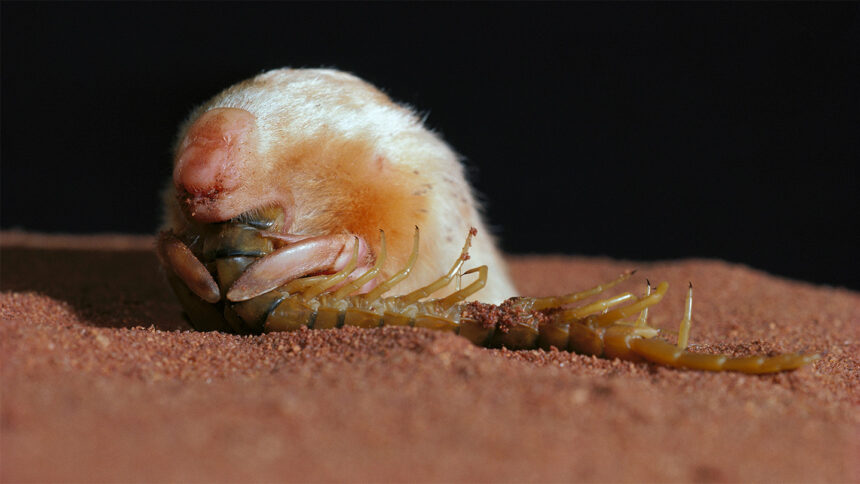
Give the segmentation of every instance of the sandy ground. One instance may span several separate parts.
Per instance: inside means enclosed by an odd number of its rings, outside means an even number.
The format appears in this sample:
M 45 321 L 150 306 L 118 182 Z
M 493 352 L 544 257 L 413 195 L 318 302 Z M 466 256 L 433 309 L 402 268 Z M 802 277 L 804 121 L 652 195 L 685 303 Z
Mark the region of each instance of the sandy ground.
M 568 257 L 511 257 L 511 270 L 523 294 L 557 294 L 594 285 L 634 266 L 640 269 L 632 285 L 666 279 L 673 288 L 651 315 L 652 324 L 673 330 L 681 314 L 686 281 L 696 284 L 692 343 L 697 351 L 742 355 L 788 351 L 820 352 L 822 359 L 799 371 L 766 376 L 683 371 L 557 352 L 490 350 L 473 346 L 457 336 L 412 329 L 306 331 L 247 337 L 190 331 L 158 271 L 151 238 L 127 236 L 60 237 L 5 232 L 0 257 L 0 363 L 2 367 L 0 478 L 4 482 L 318 481 L 601 482 L 859 482 L 860 474 L 860 296 L 856 292 L 781 279 L 746 267 L 705 259 L 641 264 L 607 259 Z

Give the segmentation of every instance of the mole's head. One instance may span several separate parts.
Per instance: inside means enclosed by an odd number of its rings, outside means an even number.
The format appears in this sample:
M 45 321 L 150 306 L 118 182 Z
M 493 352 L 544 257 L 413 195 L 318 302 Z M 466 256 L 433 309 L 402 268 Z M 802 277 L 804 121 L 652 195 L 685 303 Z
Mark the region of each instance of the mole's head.
M 189 218 L 199 222 L 208 223 L 228 220 L 251 208 L 269 205 L 283 205 L 282 200 L 262 200 L 268 192 L 260 186 L 266 179 L 265 169 L 258 161 L 258 130 L 255 115 L 244 109 L 219 107 L 206 111 L 191 124 L 177 148 L 173 174 L 173 181 L 180 206 Z

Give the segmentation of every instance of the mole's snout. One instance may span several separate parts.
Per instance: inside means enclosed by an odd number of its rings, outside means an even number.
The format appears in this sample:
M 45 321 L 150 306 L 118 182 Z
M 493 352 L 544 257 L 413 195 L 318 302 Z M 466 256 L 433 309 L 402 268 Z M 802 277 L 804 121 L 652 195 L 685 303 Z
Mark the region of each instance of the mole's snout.
M 233 190 L 240 184 L 243 168 L 255 154 L 256 130 L 256 120 L 253 114 L 243 109 L 231 108 L 214 108 L 201 115 L 189 129 L 178 150 L 173 176 L 174 183 L 178 190 L 187 192 L 189 202 L 211 201 L 221 193 Z

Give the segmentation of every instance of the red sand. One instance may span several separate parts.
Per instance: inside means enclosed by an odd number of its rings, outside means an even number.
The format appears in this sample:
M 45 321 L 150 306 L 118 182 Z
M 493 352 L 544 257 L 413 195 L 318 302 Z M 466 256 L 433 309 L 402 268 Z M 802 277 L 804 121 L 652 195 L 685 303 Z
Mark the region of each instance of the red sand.
M 534 481 L 859 482 L 860 476 L 860 296 L 856 292 L 785 280 L 741 266 L 706 259 L 644 264 L 580 257 L 511 257 L 512 274 L 524 294 L 557 294 L 609 280 L 625 269 L 639 267 L 634 284 L 667 279 L 673 288 L 651 315 L 653 325 L 674 329 L 681 312 L 686 282 L 696 284 L 692 343 L 698 351 L 720 351 L 736 355 L 788 351 L 821 352 L 823 359 L 797 372 L 766 376 L 682 371 L 558 352 L 489 350 L 475 347 L 457 336 L 412 329 L 306 331 L 246 337 L 189 331 L 173 298 L 159 275 L 151 238 L 122 236 L 61 237 L 2 233 L 0 356 L 2 367 L 0 474 L 1 481 Z

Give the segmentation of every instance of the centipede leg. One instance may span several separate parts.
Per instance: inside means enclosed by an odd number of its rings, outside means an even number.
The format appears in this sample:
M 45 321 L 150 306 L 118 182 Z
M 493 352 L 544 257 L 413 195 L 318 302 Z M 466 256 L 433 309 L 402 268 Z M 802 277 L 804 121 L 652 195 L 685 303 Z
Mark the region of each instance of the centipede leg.
M 464 262 L 468 259 L 468 251 L 471 244 L 471 240 L 476 232 L 473 228 L 468 234 L 460 255 L 447 273 L 432 283 L 403 296 L 397 298 L 402 304 L 406 305 L 411 304 L 419 300 L 428 296 L 437 290 L 449 284 L 461 267 Z
M 686 349 L 688 345 L 690 329 L 691 328 L 692 306 L 693 287 L 691 282 L 689 286 L 685 304 L 685 310 L 684 317 L 681 322 L 679 328 L 677 347 L 682 350 Z
M 386 241 L 384 231 L 380 230 L 381 245 L 379 254 L 373 267 L 355 280 L 339 289 L 333 294 L 333 299 L 340 299 L 354 292 L 360 288 L 366 283 L 373 279 L 380 271 L 387 256 Z
M 649 308 L 647 307 L 641 311 L 639 317 L 636 322 L 637 327 L 647 327 L 647 319 Z M 647 283 L 646 297 L 651 295 L 651 285 L 649 280 Z
M 464 276 L 473 273 L 478 272 L 478 278 L 464 288 L 438 301 L 439 304 L 442 308 L 447 309 L 459 302 L 464 300 L 484 287 L 487 281 L 488 273 L 488 267 L 484 265 L 469 270 L 463 273 Z
M 576 321 L 590 315 L 598 313 L 616 305 L 631 301 L 637 299 L 634 295 L 628 292 L 579 307 L 565 310 L 556 318 L 560 321 Z
M 568 294 L 564 296 L 556 297 L 551 297 L 535 298 L 531 306 L 533 310 L 541 310 L 564 306 L 601 293 L 613 287 L 630 278 L 637 271 L 633 270 L 622 274 L 616 279 L 606 283 L 600 284 L 587 290 Z
M 293 280 L 280 287 L 286 292 L 290 294 L 294 294 L 302 292 L 311 287 L 326 281 L 331 275 L 317 275 L 315 276 L 308 276 Z
M 593 321 L 598 325 L 605 326 L 631 316 L 659 303 L 662 299 L 668 289 L 668 283 L 664 282 L 659 284 L 654 292 L 641 298 L 638 298 L 636 302 L 610 311 L 606 313 L 594 317 Z
M 417 260 L 419 249 L 419 228 L 415 226 L 413 241 L 413 248 L 409 259 L 403 269 L 393 275 L 374 289 L 362 297 L 367 301 L 372 302 L 377 300 L 383 294 L 388 291 L 408 276 Z

